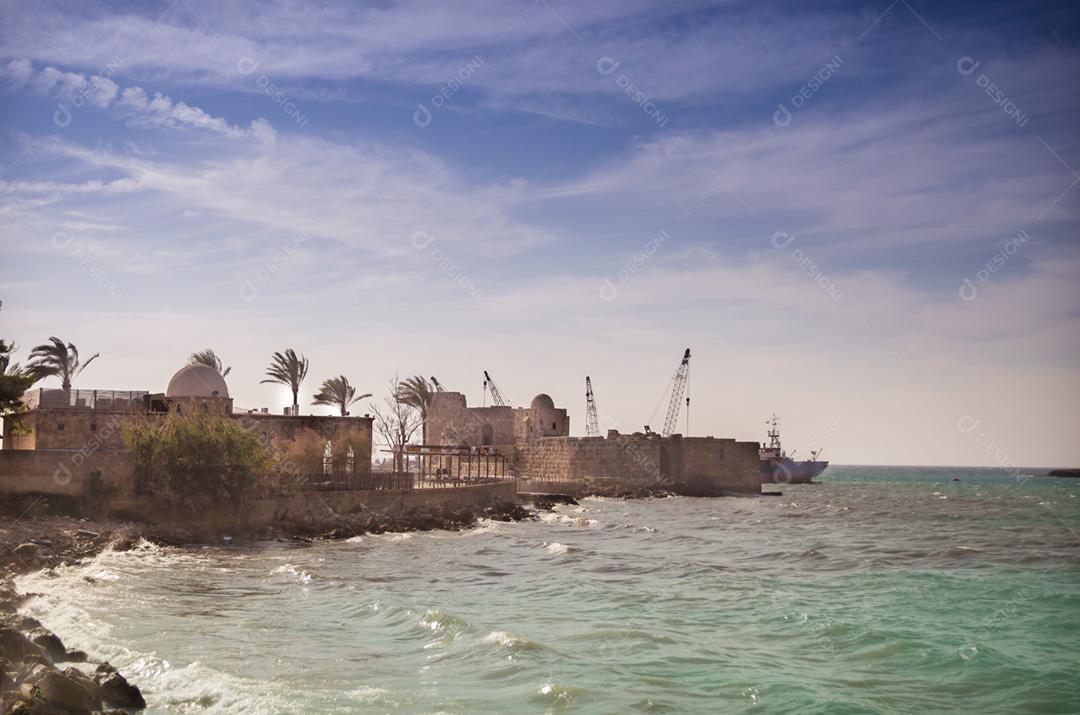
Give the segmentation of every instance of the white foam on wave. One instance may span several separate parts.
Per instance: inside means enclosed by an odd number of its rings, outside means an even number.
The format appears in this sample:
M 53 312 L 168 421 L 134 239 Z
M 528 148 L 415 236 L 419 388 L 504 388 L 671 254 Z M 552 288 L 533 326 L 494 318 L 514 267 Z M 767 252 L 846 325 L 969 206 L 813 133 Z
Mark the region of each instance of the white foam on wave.
M 384 540 L 393 542 L 404 541 L 414 538 L 414 532 L 404 532 L 402 533 L 387 533 L 380 535 Z
M 288 707 L 287 692 L 274 692 L 276 686 L 239 677 L 210 668 L 197 661 L 178 667 L 156 653 L 133 650 L 113 636 L 113 625 L 95 616 L 95 605 L 107 606 L 109 613 L 123 613 L 126 601 L 141 598 L 136 588 L 138 578 L 125 578 L 119 574 L 130 573 L 144 563 L 156 566 L 190 560 L 190 556 L 173 553 L 154 547 L 122 552 L 105 551 L 86 562 L 20 576 L 15 582 L 19 591 L 36 593 L 19 610 L 39 620 L 62 639 L 68 648 L 85 651 L 92 661 L 108 661 L 141 689 L 152 708 L 180 712 L 253 714 L 285 711 Z M 94 575 L 104 571 L 117 578 L 101 578 Z
M 544 547 L 551 555 L 564 555 L 571 551 L 572 547 L 558 542 L 544 543 Z
M 540 512 L 539 515 L 540 520 L 545 523 L 572 523 L 576 520 L 569 516 L 555 512 Z
M 504 631 L 493 631 L 482 637 L 481 642 L 489 644 L 495 644 L 504 647 L 513 647 L 527 642 L 527 640 Z
M 271 571 L 271 575 L 286 575 L 297 582 L 304 585 L 309 584 L 314 580 L 314 576 L 308 572 L 291 564 L 285 564 L 275 568 Z
M 461 534 L 472 535 L 477 535 L 497 532 L 505 522 L 488 519 L 480 519 L 476 527 L 460 532 Z
M 359 535 L 348 538 L 345 541 L 345 543 L 363 543 L 363 537 Z
M 346 693 L 347 696 L 353 699 L 366 704 L 372 704 L 381 700 L 389 692 L 382 688 L 363 685 L 355 689 Z

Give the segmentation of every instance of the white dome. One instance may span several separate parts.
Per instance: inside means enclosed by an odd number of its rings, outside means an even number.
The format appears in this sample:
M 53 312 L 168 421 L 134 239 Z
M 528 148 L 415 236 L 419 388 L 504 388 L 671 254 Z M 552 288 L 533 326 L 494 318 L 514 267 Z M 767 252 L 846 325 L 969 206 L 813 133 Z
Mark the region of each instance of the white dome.
M 170 381 L 166 393 L 166 397 L 196 397 L 200 398 L 225 397 L 229 396 L 227 385 L 223 377 L 214 368 L 200 364 L 190 364 L 177 371 Z
M 546 394 L 542 393 L 534 397 L 531 403 L 530 408 L 534 410 L 554 410 L 555 406 L 551 397 Z

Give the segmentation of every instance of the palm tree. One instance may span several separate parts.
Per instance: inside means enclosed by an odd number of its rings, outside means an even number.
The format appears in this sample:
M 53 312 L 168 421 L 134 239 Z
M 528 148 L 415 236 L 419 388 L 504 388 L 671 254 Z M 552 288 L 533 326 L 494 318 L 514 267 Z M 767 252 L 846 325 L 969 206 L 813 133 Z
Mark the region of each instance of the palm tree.
M 19 376 L 23 374 L 23 370 L 18 362 L 12 362 L 13 353 L 18 349 L 14 343 L 8 344 L 2 339 L 0 339 L 0 376 Z
M 297 415 L 299 411 L 298 396 L 301 382 L 305 379 L 309 365 L 308 359 L 302 355 L 298 356 L 293 349 L 287 349 L 284 353 L 276 352 L 272 356 L 272 361 L 266 372 L 268 379 L 261 380 L 260 383 L 276 383 L 288 386 L 292 390 L 293 400 L 293 415 Z
M 101 353 L 97 353 L 84 363 L 80 363 L 78 351 L 75 345 L 71 343 L 65 344 L 59 338 L 49 337 L 50 342 L 35 347 L 30 354 L 30 360 L 26 367 L 26 374 L 36 381 L 53 375 L 61 377 L 63 390 L 71 390 L 71 381 L 81 373 Z
M 371 397 L 372 393 L 366 393 L 355 397 L 356 388 L 352 386 L 344 375 L 328 379 L 323 382 L 320 390 L 314 397 L 313 404 L 319 405 L 338 406 L 342 417 L 347 416 L 347 408 L 356 402 Z
M 215 369 L 222 377 L 226 377 L 231 370 L 231 367 L 223 367 L 222 360 L 218 357 L 213 349 L 208 348 L 204 350 L 192 353 L 189 359 L 189 363 L 193 365 L 205 365 Z
M 423 439 L 426 444 L 426 414 L 432 401 L 433 391 L 430 381 L 422 376 L 415 375 L 399 382 L 395 389 L 394 396 L 396 400 L 419 411 L 423 427 Z

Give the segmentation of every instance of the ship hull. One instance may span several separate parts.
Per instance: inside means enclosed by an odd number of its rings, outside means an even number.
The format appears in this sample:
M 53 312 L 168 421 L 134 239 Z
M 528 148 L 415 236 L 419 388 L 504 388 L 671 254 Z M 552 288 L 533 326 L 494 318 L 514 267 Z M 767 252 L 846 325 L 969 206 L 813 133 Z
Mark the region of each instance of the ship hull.
M 786 458 L 762 460 L 760 470 L 762 483 L 771 484 L 794 484 L 809 483 L 828 467 L 829 461 L 796 461 Z

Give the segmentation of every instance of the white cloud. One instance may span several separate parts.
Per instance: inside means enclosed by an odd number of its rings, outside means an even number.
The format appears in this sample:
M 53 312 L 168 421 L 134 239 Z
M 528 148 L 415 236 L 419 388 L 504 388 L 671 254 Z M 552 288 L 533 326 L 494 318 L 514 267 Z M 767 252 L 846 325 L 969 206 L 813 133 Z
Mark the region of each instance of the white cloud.
M 6 79 L 16 87 L 20 87 L 26 83 L 30 78 L 33 72 L 32 64 L 29 60 L 23 59 L 13 60 L 3 66 L 2 75 Z
M 158 126 L 187 130 L 203 130 L 234 138 L 253 138 L 262 143 L 273 143 L 276 132 L 268 121 L 261 118 L 253 121 L 247 128 L 231 125 L 223 118 L 211 115 L 202 109 L 157 92 L 149 100 L 144 89 L 137 86 L 130 86 L 121 90 L 117 83 L 105 76 L 94 75 L 89 78 L 81 74 L 65 72 L 49 65 L 35 75 L 30 61 L 21 60 L 7 63 L 4 74 L 21 84 L 28 81 L 36 92 L 70 103 L 76 108 L 85 103 L 102 110 L 113 108 L 123 113 L 134 124 L 145 126 Z

